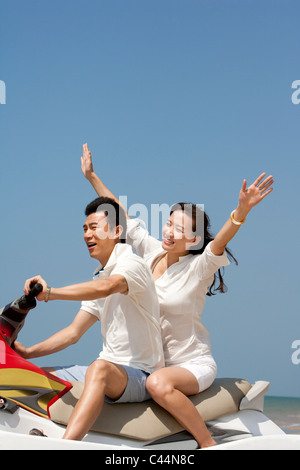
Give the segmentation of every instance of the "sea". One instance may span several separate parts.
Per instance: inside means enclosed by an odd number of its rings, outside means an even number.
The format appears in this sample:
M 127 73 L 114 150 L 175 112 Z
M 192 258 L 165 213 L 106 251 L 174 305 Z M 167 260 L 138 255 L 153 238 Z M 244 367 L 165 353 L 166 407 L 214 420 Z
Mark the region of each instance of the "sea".
M 290 434 L 300 434 L 300 398 L 281 397 L 267 396 L 266 395 L 264 405 L 264 414 L 268 417 L 280 427 L 285 433 Z

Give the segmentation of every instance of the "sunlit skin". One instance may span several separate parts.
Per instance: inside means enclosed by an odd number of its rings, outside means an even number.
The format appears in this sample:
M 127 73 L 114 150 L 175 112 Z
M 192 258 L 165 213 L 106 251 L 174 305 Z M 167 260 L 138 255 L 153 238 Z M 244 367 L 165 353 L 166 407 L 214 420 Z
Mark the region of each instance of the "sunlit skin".
M 91 214 L 87 217 L 83 226 L 84 236 L 84 240 L 88 248 L 91 257 L 100 261 L 103 266 L 105 266 L 116 243 L 116 239 L 120 233 L 119 231 L 120 227 L 114 230 L 110 230 L 109 226 L 106 219 L 105 213 L 101 211 Z
M 121 226 L 111 229 L 109 226 L 104 212 L 100 211 L 99 212 L 90 214 L 83 225 L 84 237 L 85 242 L 91 257 L 97 260 L 104 266 L 106 265 L 123 230 Z M 51 287 L 51 291 L 47 300 L 92 300 L 105 297 L 117 292 L 126 293 L 128 288 L 126 280 L 123 276 L 113 275 L 105 279 L 89 281 L 85 283 L 71 285 L 60 288 Z M 43 286 L 43 291 L 37 296 L 37 300 L 44 301 L 47 290 L 47 282 L 39 275 L 26 280 L 24 287 L 24 292 L 27 296 L 32 284 L 39 283 Z
M 162 248 L 167 252 L 156 265 L 153 271 L 153 276 L 156 281 L 173 263 L 178 262 L 179 258 L 187 255 L 192 247 L 201 241 L 201 237 L 193 235 L 192 218 L 183 211 L 179 210 L 172 213 L 163 228 L 162 235 Z
M 163 232 L 162 233 L 163 237 L 162 246 L 169 254 L 175 255 L 179 257 L 187 255 L 189 253 L 189 249 L 194 245 L 200 243 L 201 237 L 194 235 L 192 227 L 192 218 L 187 214 L 182 211 L 173 212 L 163 228 Z

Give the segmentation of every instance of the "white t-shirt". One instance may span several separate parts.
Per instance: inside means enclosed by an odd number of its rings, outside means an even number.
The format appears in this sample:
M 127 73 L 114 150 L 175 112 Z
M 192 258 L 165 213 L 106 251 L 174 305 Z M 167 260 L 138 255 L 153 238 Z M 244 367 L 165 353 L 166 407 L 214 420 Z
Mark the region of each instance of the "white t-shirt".
M 128 284 L 128 290 L 127 294 L 116 293 L 105 298 L 92 301 L 83 301 L 81 305 L 82 310 L 94 315 L 101 321 L 101 329 L 103 340 L 103 349 L 100 354 L 99 358 L 115 363 L 130 366 L 151 373 L 164 365 L 163 352 L 160 327 L 160 313 L 158 300 L 152 275 L 149 268 L 143 260 L 132 252 L 130 245 L 118 243 L 114 249 L 105 267 L 100 266 L 94 274 L 94 279 L 103 279 L 116 274 L 124 276 Z
M 209 333 L 202 323 L 201 316 L 206 300 L 206 294 L 213 281 L 215 272 L 221 267 L 229 264 L 226 252 L 219 257 L 213 254 L 208 243 L 202 255 L 187 255 L 180 258 L 178 262 L 169 267 L 163 275 L 155 281 L 156 289 L 160 305 L 161 325 L 163 343 L 166 366 L 179 365 L 188 362 L 196 362 L 203 358 L 211 359 L 211 351 Z M 150 236 L 146 230 L 142 228 L 138 219 L 132 219 L 127 222 L 127 241 L 133 248 L 139 256 L 143 257 L 150 268 L 154 266 L 157 260 L 166 253 L 162 248 L 162 243 Z

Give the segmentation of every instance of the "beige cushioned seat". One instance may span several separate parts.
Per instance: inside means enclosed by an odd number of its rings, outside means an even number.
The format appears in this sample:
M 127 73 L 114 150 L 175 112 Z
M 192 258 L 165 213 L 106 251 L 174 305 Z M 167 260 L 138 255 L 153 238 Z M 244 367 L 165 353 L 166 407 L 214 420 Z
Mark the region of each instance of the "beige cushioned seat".
M 149 400 L 141 403 L 109 404 L 105 403 L 101 413 L 91 430 L 102 433 L 109 434 L 146 441 L 152 441 L 183 431 L 182 427 L 172 416 L 153 401 Z M 251 383 L 241 379 L 224 378 L 220 379 L 216 379 L 212 386 L 207 390 L 199 394 L 189 397 L 196 407 L 204 421 L 210 421 L 216 419 L 221 416 L 237 412 L 241 401 L 251 388 Z M 79 382 L 72 382 L 73 388 L 66 394 L 52 405 L 49 410 L 49 414 L 52 421 L 60 424 L 67 425 L 72 413 L 73 409 L 83 390 L 83 383 Z

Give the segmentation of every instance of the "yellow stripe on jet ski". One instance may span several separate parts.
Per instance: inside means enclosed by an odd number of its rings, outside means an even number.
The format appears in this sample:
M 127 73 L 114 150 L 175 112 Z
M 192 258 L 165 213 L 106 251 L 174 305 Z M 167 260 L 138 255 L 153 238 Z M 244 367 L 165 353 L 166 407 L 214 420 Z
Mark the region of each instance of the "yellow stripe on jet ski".
M 5 368 L 0 370 L 0 390 L 2 385 L 11 386 L 13 385 L 31 387 L 29 386 L 58 390 L 59 392 L 64 391 L 65 385 L 55 380 L 49 378 L 36 372 L 24 369 L 13 368 L 11 369 Z
M 56 395 L 64 390 L 65 385 L 57 381 L 51 379 L 39 373 L 23 369 L 7 369 L 0 369 L 0 396 L 10 400 L 22 407 L 39 415 L 39 416 L 48 417 L 47 408 L 48 404 Z
M 23 398 L 25 401 L 25 397 L 29 397 L 26 395 L 26 391 L 18 390 L 9 390 L 5 391 L 1 391 L 1 396 L 6 399 L 31 412 L 41 417 L 48 418 L 47 410 L 46 406 L 46 410 L 42 412 L 37 409 L 44 408 L 45 407 L 35 406 L 28 406 L 24 403 Z M 52 397 L 51 399 L 55 396 L 55 392 Z M 19 401 L 17 397 L 17 396 L 19 395 Z

